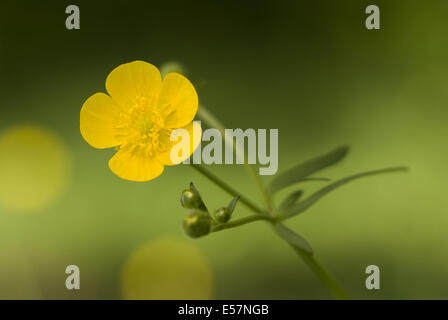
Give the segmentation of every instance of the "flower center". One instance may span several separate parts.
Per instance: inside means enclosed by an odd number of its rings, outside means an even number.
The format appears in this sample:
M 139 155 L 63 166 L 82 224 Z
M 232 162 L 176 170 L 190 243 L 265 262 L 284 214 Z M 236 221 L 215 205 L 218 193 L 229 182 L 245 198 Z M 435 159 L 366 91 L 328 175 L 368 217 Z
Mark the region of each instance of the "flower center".
M 164 130 L 164 120 L 159 111 L 154 108 L 154 106 L 148 98 L 140 96 L 138 96 L 131 100 L 126 108 L 121 111 L 120 118 L 116 127 L 123 136 L 125 141 L 120 147 L 120 149 L 125 149 L 132 153 L 147 156 L 153 156 L 155 151 L 164 151 L 165 147 L 159 141 L 160 135 Z

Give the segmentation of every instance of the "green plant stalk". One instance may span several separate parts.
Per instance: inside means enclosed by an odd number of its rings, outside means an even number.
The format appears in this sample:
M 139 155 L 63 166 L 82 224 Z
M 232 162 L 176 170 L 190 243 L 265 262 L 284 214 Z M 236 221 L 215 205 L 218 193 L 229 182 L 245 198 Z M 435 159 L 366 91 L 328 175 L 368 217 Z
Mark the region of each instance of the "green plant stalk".
M 297 247 L 291 246 L 318 278 L 332 293 L 337 299 L 344 300 L 349 299 L 348 295 L 343 289 L 331 276 L 322 266 L 313 255 Z M 224 224 L 217 225 L 213 227 L 212 232 L 216 232 L 228 229 L 233 228 L 256 221 L 264 221 L 272 223 L 272 224 L 276 222 L 275 218 L 268 215 L 262 215 L 256 214 L 243 218 Z
M 239 201 L 245 205 L 254 212 L 259 214 L 264 212 L 264 211 L 247 198 L 226 183 L 207 169 L 201 165 L 191 164 L 192 167 L 213 182 L 226 192 L 231 195 L 235 197 L 240 196 Z
M 266 214 L 257 214 L 249 216 L 240 219 L 229 222 L 224 224 L 220 224 L 213 227 L 212 232 L 215 232 L 227 229 L 233 228 L 249 223 L 256 221 L 267 221 L 272 223 L 276 220 L 274 218 Z
M 257 214 L 233 221 L 228 223 L 215 226 L 211 232 L 215 232 L 236 227 L 256 221 L 266 221 L 274 224 L 277 220 L 271 215 L 266 214 L 250 201 L 224 182 L 222 180 L 200 165 L 192 165 L 195 169 L 225 191 L 233 196 L 240 196 L 240 201 Z M 348 299 L 348 296 L 342 288 L 320 264 L 313 255 L 311 255 L 306 252 L 295 247 L 293 248 L 304 261 L 305 263 L 326 286 L 333 294 L 337 299 Z
M 350 298 L 343 289 L 331 276 L 322 266 L 316 259 L 313 255 L 297 247 L 293 247 L 298 254 L 304 261 L 307 266 L 311 269 L 320 280 L 324 283 L 337 299 L 342 300 L 346 300 Z
M 295 250 L 305 263 L 315 274 L 321 281 L 333 294 L 337 299 L 348 299 L 348 296 L 342 288 L 321 265 L 314 256 L 294 247 Z M 264 215 L 270 219 L 262 218 L 255 219 L 254 216 L 247 217 L 233 222 L 233 224 L 227 224 L 227 227 L 213 230 L 216 231 L 235 227 L 258 220 L 266 220 L 271 223 L 276 220 L 273 217 L 271 201 L 264 188 L 261 180 L 251 165 L 246 164 L 245 166 L 255 181 L 263 197 L 270 216 Z M 219 130 L 223 137 L 225 137 L 225 128 L 202 104 L 198 110 L 198 116 L 211 127 L 213 127 Z M 221 180 L 206 170 L 200 170 L 200 172 L 210 179 L 213 182 L 219 186 L 225 191 L 229 193 L 235 191 Z M 242 194 L 234 193 L 230 193 L 235 196 Z M 252 210 L 256 213 L 260 213 L 258 210 Z M 252 208 L 252 206 L 247 206 L 252 209 L 258 208 Z M 247 205 L 247 202 L 241 202 Z M 201 167 L 199 168 L 206 169 Z
M 223 124 L 211 113 L 208 110 L 204 105 L 200 105 L 198 109 L 198 116 L 209 126 L 216 129 L 221 133 L 222 137 L 225 137 L 225 128 Z M 264 189 L 263 183 L 252 165 L 245 163 L 244 165 L 249 174 L 253 179 L 257 185 L 260 192 L 262 196 L 269 211 L 272 209 L 270 197 L 268 197 Z M 235 145 L 232 144 L 234 149 L 237 154 L 241 154 L 242 150 L 237 150 Z

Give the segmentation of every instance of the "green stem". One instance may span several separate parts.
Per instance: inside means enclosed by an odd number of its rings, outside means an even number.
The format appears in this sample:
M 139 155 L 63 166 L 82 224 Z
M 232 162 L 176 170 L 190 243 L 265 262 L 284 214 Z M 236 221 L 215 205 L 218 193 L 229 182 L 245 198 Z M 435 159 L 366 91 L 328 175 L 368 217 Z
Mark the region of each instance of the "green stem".
M 221 133 L 222 137 L 225 137 L 225 126 L 211 113 L 208 110 L 204 105 L 200 105 L 198 109 L 198 115 L 207 125 L 216 129 Z M 265 193 L 263 184 L 259 176 L 252 165 L 245 163 L 244 165 L 248 172 L 252 177 L 256 183 L 261 194 L 262 195 L 268 209 L 268 211 L 271 211 L 271 204 L 270 199 Z M 237 150 L 235 145 L 232 144 L 234 149 L 236 153 L 240 154 L 243 150 Z M 223 142 L 228 143 L 227 140 Z
M 265 221 L 274 222 L 274 218 L 266 214 L 258 214 L 254 215 L 248 216 L 247 217 L 232 221 L 224 224 L 220 224 L 215 226 L 212 231 L 213 232 L 221 231 L 221 230 L 233 228 L 249 223 L 256 221 Z
M 257 214 L 229 222 L 229 223 L 218 225 L 214 227 L 212 232 L 215 232 L 236 227 L 256 221 L 260 221 L 275 222 L 275 218 L 267 214 L 263 214 L 263 210 L 258 207 L 227 184 L 204 167 L 200 165 L 191 164 L 191 166 L 232 196 L 240 196 L 240 201 Z M 295 247 L 293 247 L 305 263 L 326 286 L 333 294 L 337 299 L 348 299 L 348 296 L 341 287 L 320 264 L 313 255 L 311 255 L 306 252 Z
M 314 256 L 296 247 L 293 247 L 298 254 L 304 261 L 305 263 L 314 273 L 326 286 L 333 294 L 337 299 L 344 300 L 349 299 L 348 295 L 338 283 L 331 276 L 322 266 L 316 259 Z
M 255 212 L 259 214 L 264 212 L 264 211 L 247 198 L 227 184 L 225 182 L 205 168 L 201 165 L 193 164 L 191 164 L 191 166 L 206 177 L 217 185 L 226 192 L 231 195 L 235 197 L 240 196 L 239 202 L 243 203 L 244 204 L 250 209 Z
M 245 166 L 248 171 L 255 181 L 264 199 L 269 215 L 265 214 L 259 214 L 264 212 L 246 198 L 242 197 L 239 200 L 258 214 L 244 218 L 225 224 L 219 225 L 214 227 L 213 232 L 235 227 L 258 220 L 264 220 L 272 223 L 275 222 L 275 218 L 271 217 L 272 213 L 272 208 L 271 199 L 264 189 L 263 184 L 259 176 L 251 165 L 247 164 Z M 337 299 L 348 299 L 348 296 L 341 287 L 320 264 L 315 257 L 297 247 L 293 247 L 306 264 L 334 295 Z M 218 119 L 211 114 L 202 104 L 198 110 L 198 115 L 208 126 L 213 127 L 219 130 L 223 137 L 225 137 L 225 128 Z M 194 165 L 192 166 L 227 192 L 234 196 L 241 195 L 228 185 L 201 166 Z M 235 152 L 242 152 L 234 146 Z

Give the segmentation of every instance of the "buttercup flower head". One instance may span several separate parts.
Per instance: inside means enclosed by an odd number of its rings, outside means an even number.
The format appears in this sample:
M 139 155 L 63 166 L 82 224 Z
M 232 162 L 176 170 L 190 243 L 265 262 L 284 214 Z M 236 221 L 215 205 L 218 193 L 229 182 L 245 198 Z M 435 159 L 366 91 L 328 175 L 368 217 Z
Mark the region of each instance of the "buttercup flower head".
M 200 125 L 193 121 L 198 109 L 198 97 L 194 87 L 188 79 L 177 73 L 168 73 L 163 80 L 158 69 L 151 64 L 141 61 L 136 61 L 118 66 L 110 73 L 106 80 L 106 89 L 109 95 L 102 93 L 97 93 L 88 98 L 83 105 L 80 114 L 80 128 L 83 138 L 92 146 L 99 149 L 116 147 L 117 153 L 109 160 L 109 169 L 123 179 L 134 181 L 147 181 L 158 177 L 163 171 L 165 166 L 175 165 L 188 158 L 200 143 L 201 133 Z M 189 152 L 180 154 L 172 160 L 171 154 L 172 148 L 179 142 L 170 140 L 170 136 L 173 131 L 180 128 L 187 130 L 190 137 L 190 145 Z

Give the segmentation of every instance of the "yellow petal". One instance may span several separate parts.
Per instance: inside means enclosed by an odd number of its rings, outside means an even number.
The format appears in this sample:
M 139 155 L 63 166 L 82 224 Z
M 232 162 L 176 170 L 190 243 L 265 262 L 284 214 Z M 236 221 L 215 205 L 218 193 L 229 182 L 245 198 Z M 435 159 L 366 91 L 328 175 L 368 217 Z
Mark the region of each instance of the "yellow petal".
M 162 86 L 158 102 L 158 107 L 166 118 L 165 123 L 166 128 L 179 128 L 185 126 L 193 120 L 197 112 L 198 106 L 198 97 L 194 87 L 188 79 L 177 73 L 169 73 L 163 80 Z
M 83 138 L 92 146 L 100 149 L 113 147 L 121 144 L 121 141 L 117 131 L 114 126 L 120 114 L 120 108 L 110 97 L 103 93 L 96 93 L 87 99 L 83 105 L 80 112 L 80 128 Z
M 188 132 L 190 140 L 189 145 L 189 152 L 184 152 L 184 155 L 182 157 L 182 152 L 179 152 L 176 156 L 177 159 L 172 159 L 171 152 L 176 145 L 182 143 L 181 138 L 177 141 L 170 141 L 170 134 L 165 133 L 160 136 L 160 142 L 166 149 L 166 151 L 157 154 L 157 157 L 160 161 L 162 163 L 169 166 L 178 164 L 189 158 L 190 156 L 199 145 L 201 141 L 202 131 L 200 123 L 195 121 L 184 127 L 179 129 L 184 129 Z M 178 151 L 177 147 L 175 150 Z
M 121 178 L 127 180 L 140 182 L 152 180 L 160 175 L 164 171 L 164 166 L 154 157 L 148 157 L 142 153 L 130 152 L 125 149 L 121 149 L 109 160 L 109 167 L 111 171 Z
M 144 97 L 148 99 L 150 103 L 155 103 L 161 88 L 161 76 L 159 70 L 151 64 L 141 61 L 134 61 L 134 62 L 123 64 L 114 69 L 109 75 L 106 80 L 106 88 L 110 96 L 122 107 L 128 107 L 132 102 L 132 100 L 138 97 Z

